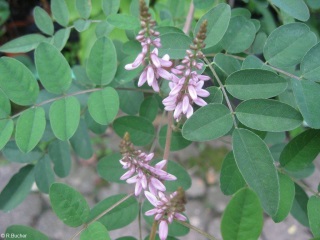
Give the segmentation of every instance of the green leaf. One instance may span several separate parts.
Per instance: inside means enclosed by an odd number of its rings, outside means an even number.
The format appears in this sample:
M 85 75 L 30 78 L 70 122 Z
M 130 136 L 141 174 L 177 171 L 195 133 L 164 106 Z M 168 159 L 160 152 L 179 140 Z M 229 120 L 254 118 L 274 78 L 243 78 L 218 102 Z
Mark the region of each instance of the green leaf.
M 211 86 L 205 89 L 206 90 L 211 94 L 208 97 L 204 98 L 203 98 L 208 104 L 213 103 L 222 103 L 223 101 L 223 95 L 221 90 L 220 89 L 220 88 L 213 86 Z
M 102 85 L 106 85 L 110 83 L 113 79 L 115 75 L 117 68 L 117 56 L 115 47 L 113 43 L 109 38 L 105 37 L 100 37 L 102 38 L 97 39 L 92 48 L 90 52 L 86 68 L 88 76 L 94 84 Z
M 291 210 L 295 194 L 295 190 L 294 183 L 289 176 L 286 175 L 281 173 L 278 173 L 280 186 L 280 199 L 279 206 L 278 210 L 274 216 L 272 216 L 273 221 L 277 223 L 281 222 L 287 217 Z
M 277 67 L 287 67 L 292 66 L 298 64 L 309 49 L 316 44 L 317 40 L 316 35 L 312 32 L 308 26 L 302 23 L 291 23 L 289 24 L 283 25 L 273 31 L 269 36 L 265 44 L 263 52 L 264 56 L 268 63 Z
M 225 84 L 228 92 L 233 96 L 239 99 L 244 100 L 252 99 L 257 98 L 270 98 L 278 95 L 283 92 L 287 88 L 288 84 L 287 80 L 270 71 L 259 69 L 247 69 L 238 71 L 230 75 L 227 79 Z
M 143 102 L 142 102 L 140 106 L 139 115 L 142 117 L 144 117 L 151 121 L 154 121 L 158 113 L 158 104 L 157 100 L 153 97 L 147 97 L 149 98 L 145 98 Z
M 96 28 L 95 33 L 98 39 L 99 38 L 104 36 L 107 37 L 113 30 L 114 28 L 115 27 L 106 21 L 101 21 L 101 22 L 97 24 Z
M 4 188 L 0 194 L 0 209 L 4 211 L 5 212 L 7 212 L 13 209 L 19 205 L 28 195 L 30 191 L 32 185 L 34 181 L 34 172 L 33 165 L 27 165 L 21 168 L 20 168 L 19 172 L 13 175 L 13 176 Z
M 175 221 L 174 221 L 168 226 L 169 228 L 168 235 L 171 236 L 183 236 L 189 233 L 190 229 L 182 225 Z M 146 216 L 145 213 L 146 212 L 149 210 L 153 209 L 154 207 L 149 201 L 145 200 L 142 205 L 142 211 L 144 220 L 151 226 L 152 226 L 154 220 L 154 216 Z M 167 238 L 167 240 L 171 239 L 169 238 Z
M 143 69 L 143 66 L 141 65 L 135 69 L 129 71 L 125 69 L 125 65 L 134 62 L 134 61 L 139 53 L 141 52 L 141 46 L 139 42 L 139 51 L 138 53 L 133 55 L 133 54 L 123 59 L 120 63 L 117 69 L 117 71 L 115 77 L 118 83 L 123 84 L 130 82 L 131 82 L 140 75 Z M 124 46 L 123 51 L 127 53 L 128 53 L 128 49 Z
M 91 158 L 93 154 L 93 150 L 91 140 L 89 135 L 88 130 L 86 123 L 84 119 L 81 119 L 80 122 L 79 126 L 77 130 L 73 136 L 71 137 L 70 142 L 76 154 L 83 159 L 87 159 Z
M 252 99 L 243 102 L 239 104 L 235 111 L 236 115 L 240 122 L 249 127 L 255 129 L 263 131 L 279 132 L 292 130 L 298 127 L 302 122 L 302 118 L 300 113 L 292 107 L 288 105 L 275 100 L 259 99 Z
M 138 215 L 139 209 L 138 203 L 135 197 L 132 196 L 126 200 L 110 211 L 98 220 L 101 223 L 110 231 L 116 229 L 121 228 L 129 224 L 136 219 Z M 126 194 L 117 194 L 119 195 L 114 195 L 103 200 L 94 206 L 91 210 L 90 215 L 87 221 L 87 223 L 109 208 L 115 204 L 126 196 Z
M 266 144 L 257 135 L 246 129 L 236 129 L 233 133 L 233 140 L 232 138 L 234 155 L 237 165 L 243 177 L 247 183 L 258 195 L 265 211 L 271 216 L 275 215 L 278 209 L 280 194 L 280 189 L 278 175 L 273 160 L 272 156 Z
M 242 188 L 245 187 L 246 183 L 241 174 L 238 168 L 232 151 L 228 153 L 223 161 L 220 176 L 220 188 L 222 192 L 226 195 L 232 195 Z
M 120 177 L 126 172 L 126 170 L 122 168 L 122 166 L 119 161 L 122 157 L 122 155 L 118 153 L 116 153 L 104 157 L 98 161 L 97 167 L 97 171 L 99 175 L 100 176 L 104 179 L 110 182 L 122 183 L 126 183 L 125 181 L 121 180 L 120 181 Z
M 303 225 L 307 227 L 309 227 L 309 223 L 307 211 L 307 206 L 309 198 L 308 196 L 302 188 L 296 184 L 295 185 L 295 196 L 292 207 L 290 212 L 293 217 L 297 220 Z
M 95 222 L 91 224 L 81 233 L 80 240 L 89 240 L 93 239 L 98 240 L 111 240 L 108 231 L 104 226 L 104 225 L 99 222 Z
M 86 30 L 90 27 L 91 21 L 89 20 L 79 19 L 75 21 L 74 24 L 75 29 L 79 32 L 82 32 Z
M 91 16 L 90 15 L 92 8 L 91 0 L 76 0 L 76 8 L 80 16 L 81 17 L 85 19 L 87 19 Z
M 46 90 L 51 93 L 60 94 L 65 93 L 69 89 L 72 80 L 71 75 L 71 70 L 69 65 L 67 61 L 57 48 L 48 43 L 41 43 L 35 51 L 35 62 L 38 72 L 40 80 Z
M 37 34 L 28 34 L 14 39 L 6 43 L 0 47 L 0 52 L 13 53 L 29 52 L 30 51 L 34 49 L 42 42 L 46 41 L 46 39 L 43 35 Z
M 71 159 L 70 152 L 69 143 L 66 141 L 55 140 L 49 144 L 48 151 L 48 153 L 54 165 L 54 171 L 56 175 L 62 178 L 68 176 L 71 168 Z
M 15 142 L 16 141 L 9 141 L 2 151 L 5 158 L 11 162 L 25 163 L 29 163 L 39 159 L 41 158 L 43 154 L 40 150 L 39 148 L 36 148 L 27 154 L 20 151 Z
M 137 146 L 144 146 L 150 143 L 151 143 L 154 138 L 155 134 L 154 127 L 150 121 L 142 117 L 132 116 L 125 116 L 116 119 L 113 124 L 114 131 L 122 138 L 127 131 L 130 135 L 130 138 L 133 144 Z
M 69 21 L 69 13 L 67 5 L 65 1 L 66 0 L 51 0 L 51 11 L 54 18 L 60 25 L 65 27 L 68 25 Z
M 55 180 L 54 172 L 53 171 L 51 167 L 49 155 L 46 155 L 40 159 L 37 163 L 35 167 L 35 171 L 34 175 L 37 186 L 41 192 L 45 193 L 49 193 L 49 189 L 51 185 Z
M 144 98 L 143 92 L 128 90 L 117 90 L 120 100 L 120 109 L 125 113 L 130 115 L 134 115 L 138 113 L 140 108 L 141 103 L 143 102 Z M 132 88 L 136 88 L 132 82 L 129 82 L 122 86 Z
M 102 7 L 103 11 L 105 14 L 107 16 L 111 14 L 116 14 L 118 12 L 120 5 L 120 0 L 102 0 Z
M 9 98 L 6 96 L 4 92 L 0 90 L 0 118 L 6 118 L 10 116 L 11 112 L 11 106 Z
M 286 13 L 294 18 L 299 20 L 302 21 L 306 21 L 309 19 L 310 15 L 309 10 L 306 4 L 303 0 L 271 0 L 271 3 L 278 7 Z
M 298 171 L 303 169 L 310 165 L 316 158 L 320 151 L 319 140 L 320 142 L 320 130 L 309 129 L 300 134 L 291 140 L 286 146 L 282 152 L 280 156 L 280 162 L 281 166 L 290 171 Z
M 207 27 L 207 31 L 206 35 L 207 35 L 205 42 L 207 48 L 214 46 L 220 41 L 226 32 L 227 31 L 230 20 L 231 14 L 231 10 L 230 6 L 224 3 L 221 3 L 207 12 L 206 14 L 201 17 L 197 23 L 194 32 L 195 36 L 198 32 L 203 21 L 206 20 L 208 21 Z
M 302 77 L 310 80 L 320 82 L 320 63 L 319 65 L 320 59 L 320 43 L 318 43 L 313 47 L 312 47 L 302 59 L 300 68 L 302 73 Z
M 129 30 L 133 30 L 139 28 L 140 26 L 140 22 L 138 18 L 134 16 L 125 14 L 110 14 L 109 16 L 108 14 L 107 20 L 109 23 L 119 29 Z
M 88 102 L 88 108 L 91 115 L 94 120 L 98 123 L 104 125 L 106 125 L 112 122 L 116 116 L 119 110 L 119 97 L 117 93 L 114 89 L 110 87 L 107 87 L 103 89 L 103 90 L 92 93 L 89 97 Z
M 54 212 L 63 223 L 71 227 L 76 227 L 80 226 L 85 223 L 89 215 L 90 209 L 88 204 L 83 196 L 77 191 L 71 187 L 65 184 L 61 183 L 53 183 L 50 188 L 49 196 L 52 208 Z
M 0 91 L 2 90 L 5 95 L 12 101 L 17 104 L 24 106 L 31 105 L 35 102 L 38 96 L 39 92 L 39 87 L 33 75 L 27 67 L 19 61 L 15 59 L 6 57 L 2 57 L 0 60 Z
M 171 136 L 170 151 L 177 151 L 185 148 L 191 144 L 192 142 L 183 138 L 182 134 L 180 129 L 176 130 L 173 130 Z M 159 143 L 162 148 L 165 148 L 166 141 L 167 125 L 165 125 L 160 129 L 159 136 Z
M 313 233 L 314 237 L 320 237 L 320 217 L 319 219 L 320 213 L 320 200 L 319 196 L 311 196 L 309 200 L 307 205 L 308 215 L 311 232 Z
M 49 240 L 49 236 L 48 238 L 46 235 L 39 231 L 35 229 L 28 226 L 18 225 L 10 225 L 6 230 L 6 235 L 11 236 L 12 234 L 18 236 L 26 236 L 22 238 L 25 240 Z
M 252 45 L 249 50 L 251 53 L 251 51 L 255 54 L 261 54 L 263 53 L 263 49 L 268 36 L 267 35 L 265 32 L 258 32 Z M 255 56 L 253 55 L 248 55 L 251 56 Z
M 255 38 L 256 29 L 254 24 L 249 20 L 242 16 L 231 17 L 230 23 L 226 32 L 221 41 L 222 46 L 227 52 L 232 53 L 238 53 L 242 52 L 250 47 L 253 42 Z
M 97 134 L 101 134 L 105 133 L 106 129 L 109 126 L 105 125 L 102 125 L 96 122 L 92 117 L 89 112 L 90 111 L 86 111 L 85 115 L 85 119 L 88 127 L 93 133 Z
M 224 240 L 239 240 L 258 239 L 262 231 L 263 223 L 263 212 L 260 201 L 255 192 L 247 188 L 244 188 L 236 193 L 230 201 L 225 210 L 222 217 L 221 222 L 221 232 Z
M 291 79 L 293 92 L 295 97 L 296 102 L 301 113 L 305 121 L 308 125 L 309 127 L 313 128 L 320 129 L 320 103 L 318 100 L 320 90 L 320 86 L 316 83 L 311 81 L 307 81 L 294 79 Z
M 42 8 L 41 8 L 37 6 L 34 9 L 33 14 L 36 26 L 44 33 L 48 35 L 53 35 L 54 32 L 54 28 L 52 20 L 48 13 Z
M 69 28 L 64 28 L 66 29 L 61 29 L 56 32 L 53 37 L 53 44 L 60 52 L 63 49 L 67 42 L 69 38 L 71 29 Z
M 66 98 L 61 99 L 55 102 L 51 105 L 49 114 L 51 126 L 52 130 L 57 138 L 63 141 L 67 140 L 72 137 L 78 127 L 80 118 L 80 105 L 78 101 L 75 97 L 71 96 Z
M 183 59 L 186 54 L 186 50 L 189 49 L 190 44 L 192 43 L 192 39 L 186 35 L 181 33 L 168 33 L 161 35 L 161 47 L 159 50 L 159 56 L 164 56 L 165 54 L 169 54 L 171 59 Z
M 28 153 L 37 145 L 41 138 L 44 132 L 46 124 L 45 113 L 43 108 L 31 108 L 24 112 L 19 118 L 16 126 L 15 137 L 17 145 L 22 152 Z
M 4 120 L 0 120 L 0 150 L 5 146 L 10 139 L 14 129 L 14 124 L 12 119 L 2 119 Z
M 182 131 L 182 136 L 186 139 L 192 141 L 206 141 L 215 139 L 225 135 L 229 132 L 233 125 L 232 117 L 230 111 L 225 105 L 221 104 L 208 104 L 198 110 L 187 120 L 183 126 Z
M 166 171 L 171 174 L 177 177 L 177 180 L 173 181 L 165 181 L 166 190 L 170 192 L 172 192 L 176 191 L 178 187 L 182 187 L 185 190 L 189 189 L 191 186 L 191 179 L 186 169 L 179 164 L 173 161 L 169 160 L 167 163 L 167 167 Z
M 225 76 L 228 76 L 234 72 L 240 70 L 241 68 L 241 63 L 239 60 L 221 53 L 219 53 L 215 55 L 214 62 L 215 68 L 219 69 L 217 70 L 222 72 Z

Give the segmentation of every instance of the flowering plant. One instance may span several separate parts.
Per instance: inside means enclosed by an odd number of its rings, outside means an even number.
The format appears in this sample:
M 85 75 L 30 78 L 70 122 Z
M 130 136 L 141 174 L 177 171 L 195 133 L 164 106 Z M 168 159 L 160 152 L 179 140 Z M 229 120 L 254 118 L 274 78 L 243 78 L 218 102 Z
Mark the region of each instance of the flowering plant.
M 122 233 L 118 240 L 147 239 L 194 239 L 190 229 L 208 239 L 241 240 L 258 239 L 262 232 L 265 218 L 264 236 L 273 237 L 268 225 L 294 218 L 300 223 L 297 233 L 316 240 L 320 238 L 320 208 L 318 156 L 320 149 L 320 104 L 319 100 L 320 48 L 317 16 L 320 5 L 310 0 L 244 0 L 240 1 L 160 0 L 153 1 L 141 0 L 71 0 L 41 1 L 42 7 L 34 6 L 31 19 L 39 31 L 1 42 L 0 75 L 0 147 L 5 163 L 18 162 L 22 167 L 7 182 L 0 194 L 0 210 L 8 214 L 27 198 L 31 188 L 50 198 L 50 208 L 61 221 L 70 228 L 80 227 L 70 239 L 115 239 L 113 230 L 122 229 L 137 220 L 139 232 Z M 194 177 L 206 179 L 206 186 L 220 187 L 219 191 L 230 198 L 219 219 L 220 226 L 199 226 L 193 217 L 187 217 L 190 187 L 196 188 Z M 77 162 L 72 159 L 86 159 L 85 168 L 94 165 L 104 188 L 107 184 L 120 183 L 128 187 L 124 193 L 109 196 L 90 206 L 85 197 L 61 179 L 67 177 Z M 201 151 L 217 141 L 223 142 L 228 152 L 222 161 L 214 157 L 219 153 L 200 154 L 200 161 L 171 154 L 189 147 Z M 1 238 L 24 236 L 34 240 L 50 239 L 46 234 L 31 227 L 14 224 L 0 229 Z M 0 22 L 9 30 L 8 12 L 0 10 Z M 216 211 L 212 197 L 202 207 L 211 213 Z M 119 146 L 111 150 L 110 133 L 118 136 Z M 0 7 L 9 10 L 8 3 L 0 0 Z M 80 39 L 76 44 L 71 42 L 73 33 Z M 301 226 L 309 227 L 310 231 L 306 233 Z M 298 234 L 289 238 L 303 239 Z

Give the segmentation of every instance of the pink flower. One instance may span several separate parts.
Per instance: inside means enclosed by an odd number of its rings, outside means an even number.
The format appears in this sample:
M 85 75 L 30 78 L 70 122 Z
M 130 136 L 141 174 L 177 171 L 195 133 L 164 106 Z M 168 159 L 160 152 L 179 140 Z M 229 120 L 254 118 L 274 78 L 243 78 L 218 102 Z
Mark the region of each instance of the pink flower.
M 132 70 L 140 66 L 140 65 L 144 65 L 145 67 L 139 78 L 138 83 L 139 87 L 146 83 L 156 92 L 160 91 L 159 87 L 158 80 L 161 77 L 167 80 L 171 80 L 173 75 L 169 72 L 172 65 L 169 55 L 165 54 L 162 58 L 158 57 L 158 50 L 161 46 L 161 41 L 159 37 L 160 33 L 154 30 L 155 22 L 151 19 L 151 15 L 145 11 L 147 11 L 146 6 L 140 6 L 141 24 L 142 30 L 140 30 L 136 40 L 139 41 L 142 47 L 142 51 L 138 55 L 134 62 L 126 65 L 125 68 L 127 70 Z M 154 49 L 151 51 L 152 47 Z
M 120 161 L 124 169 L 127 169 L 127 172 L 123 174 L 120 178 L 122 180 L 126 180 L 126 182 L 130 184 L 135 183 L 135 195 L 137 196 L 141 193 L 142 189 L 147 189 L 154 194 L 156 194 L 160 191 L 165 191 L 166 189 L 162 181 L 168 180 L 169 181 L 176 180 L 176 177 L 171 174 L 167 173 L 166 171 L 162 170 L 165 166 L 168 160 L 163 160 L 158 163 L 154 166 L 149 165 L 154 155 L 153 153 L 147 154 L 137 150 L 134 154 L 130 153 L 124 153 L 123 157 Z
M 169 197 L 160 192 L 156 195 L 151 193 L 152 192 L 144 191 L 145 195 L 148 200 L 155 208 L 150 210 L 145 213 L 146 216 L 150 216 L 154 215 L 156 221 L 159 221 L 159 236 L 161 240 L 165 240 L 168 235 L 168 225 L 175 219 L 186 222 L 187 218 L 179 212 L 184 212 L 184 207 L 185 201 L 184 192 L 182 195 L 181 192 L 182 190 L 177 189 L 179 190 L 169 195 Z

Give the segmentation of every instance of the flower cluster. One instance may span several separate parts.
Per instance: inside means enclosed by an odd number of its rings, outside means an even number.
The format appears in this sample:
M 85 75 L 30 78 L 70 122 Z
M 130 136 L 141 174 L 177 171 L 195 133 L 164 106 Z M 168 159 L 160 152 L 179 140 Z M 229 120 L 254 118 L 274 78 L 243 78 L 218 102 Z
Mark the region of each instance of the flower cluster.
M 185 210 L 184 206 L 186 202 L 183 190 L 179 188 L 176 192 L 172 193 L 169 197 L 165 196 L 166 188 L 162 182 L 176 180 L 176 177 L 171 174 L 167 173 L 164 169 L 167 163 L 167 160 L 163 160 L 159 162 L 154 166 L 150 166 L 150 162 L 154 155 L 153 153 L 147 154 L 139 150 L 136 150 L 130 140 L 129 134 L 127 132 L 120 144 L 120 151 L 123 157 L 120 160 L 121 165 L 127 170 L 120 178 L 122 180 L 126 180 L 127 183 L 135 183 L 135 195 L 138 196 L 144 188 L 144 191 L 146 197 L 154 207 L 156 208 L 146 212 L 147 216 L 155 215 L 155 220 L 160 222 L 159 229 L 159 235 L 161 240 L 166 240 L 168 233 L 168 224 L 172 222 L 174 218 L 183 221 L 187 220 L 185 216 L 180 213 Z M 150 191 L 146 191 L 147 188 Z
M 130 141 L 128 132 L 126 133 L 120 145 L 121 152 L 123 157 L 120 161 L 123 167 L 127 172 L 123 174 L 120 178 L 122 180 L 126 180 L 128 184 L 135 183 L 135 195 L 137 196 L 141 193 L 142 189 L 148 189 L 152 194 L 157 195 L 159 191 L 167 191 L 162 181 L 168 180 L 169 181 L 176 180 L 176 177 L 168 173 L 162 169 L 166 166 L 167 160 L 163 160 L 159 162 L 154 166 L 151 166 L 150 163 L 154 155 L 153 153 L 147 154 L 139 150 L 135 150 L 133 145 Z
M 204 81 L 210 80 L 210 77 L 196 73 L 198 72 L 196 71 L 202 69 L 203 63 L 197 62 L 197 59 L 204 57 L 201 50 L 205 46 L 204 42 L 206 35 L 206 26 L 208 22 L 204 21 L 201 26 L 199 31 L 194 41 L 194 45 L 189 46 L 191 50 L 187 50 L 187 54 L 182 61 L 182 64 L 177 66 L 170 71 L 175 74 L 181 77 L 179 78 L 175 76 L 169 84 L 171 90 L 168 97 L 163 100 L 163 103 L 166 111 L 174 111 L 173 117 L 178 121 L 180 120 L 184 114 L 188 119 L 193 113 L 193 109 L 192 104 L 194 103 L 200 106 L 205 106 L 207 103 L 200 97 L 208 97 L 210 93 L 202 88 L 204 84 Z
M 136 68 L 140 66 L 141 64 L 146 65 L 144 69 L 139 78 L 138 85 L 139 87 L 146 83 L 153 88 L 154 91 L 159 92 L 159 88 L 158 79 L 161 77 L 167 80 L 171 80 L 173 75 L 169 72 L 172 65 L 172 63 L 168 54 L 164 55 L 162 58 L 158 57 L 158 50 L 161 46 L 160 38 L 159 37 L 160 33 L 153 29 L 155 25 L 155 21 L 151 19 L 151 15 L 148 11 L 148 8 L 143 0 L 140 0 L 140 14 L 141 28 L 142 28 L 136 38 L 141 44 L 142 48 L 142 52 L 138 54 L 134 62 L 125 66 L 125 70 L 131 70 Z M 155 49 L 151 50 L 152 46 Z
M 155 220 L 159 222 L 159 236 L 161 240 L 167 239 L 168 231 L 168 224 L 172 222 L 174 218 L 181 221 L 185 221 L 188 219 L 180 213 L 185 211 L 184 205 L 186 204 L 186 200 L 184 192 L 182 188 L 179 188 L 176 192 L 172 193 L 169 197 L 164 195 L 162 192 L 159 192 L 158 197 L 155 196 L 149 192 L 145 190 L 145 195 L 149 201 L 155 208 L 150 210 L 145 213 L 148 216 L 155 215 Z

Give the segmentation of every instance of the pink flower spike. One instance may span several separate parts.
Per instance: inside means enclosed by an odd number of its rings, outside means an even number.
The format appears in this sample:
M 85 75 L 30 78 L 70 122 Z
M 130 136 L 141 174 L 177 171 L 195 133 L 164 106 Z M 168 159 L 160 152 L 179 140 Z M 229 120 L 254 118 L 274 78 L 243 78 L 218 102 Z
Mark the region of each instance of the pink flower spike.
M 152 85 L 154 80 L 155 80 L 155 77 L 153 68 L 149 65 L 147 68 L 147 81 L 149 86 L 150 86 Z
M 206 90 L 202 89 L 197 89 L 196 91 L 198 96 L 203 97 L 207 97 L 211 94 Z
M 179 213 L 175 213 L 174 216 L 175 218 L 181 221 L 186 221 L 187 219 L 185 216 Z
M 182 109 L 182 111 L 185 115 L 187 111 L 189 106 L 189 98 L 186 94 L 183 98 Z
M 139 78 L 138 85 L 138 87 L 141 87 L 147 80 L 147 72 L 145 69 L 141 74 Z
M 198 78 L 203 81 L 206 81 L 211 79 L 211 78 L 205 75 L 198 75 Z
M 158 201 L 156 197 L 151 193 L 148 191 L 144 191 L 144 193 L 149 202 L 154 206 L 157 207 L 158 203 Z
M 197 93 L 193 85 L 188 85 L 188 91 L 190 96 L 194 101 L 197 97 Z
M 182 111 L 182 104 L 183 103 L 179 102 L 174 112 L 173 117 L 176 119 L 178 119 Z
M 126 64 L 125 67 L 126 70 L 132 70 L 136 68 L 135 66 L 135 68 L 131 65 L 133 64 Z
M 182 85 L 178 85 L 180 84 L 176 85 L 170 92 L 169 95 L 172 96 L 176 96 L 174 95 L 178 94 L 182 87 Z
M 135 195 L 137 196 L 141 193 L 142 189 L 142 186 L 140 182 L 137 182 L 135 186 Z
M 154 153 L 151 153 L 147 155 L 145 159 L 147 161 L 153 160 L 151 159 L 154 157 Z
M 161 180 L 172 181 L 177 180 L 177 179 L 174 175 L 167 173 L 166 175 L 161 177 L 163 179 Z
M 164 220 L 162 220 L 159 225 L 159 236 L 161 240 L 166 240 L 166 239 L 168 235 L 168 223 Z
M 208 104 L 204 101 L 204 100 L 200 98 L 196 98 L 195 100 L 194 98 L 194 103 L 195 103 L 200 106 L 204 106 Z
M 155 168 L 161 169 L 167 164 L 167 160 L 163 160 L 159 162 L 155 165 Z
M 172 79 L 172 75 L 167 71 L 162 68 L 158 68 L 157 71 L 159 75 L 163 78 L 167 80 L 171 80 Z
M 156 209 L 152 209 L 146 212 L 145 213 L 146 216 L 150 216 L 156 214 L 157 213 L 157 209 L 155 208 Z
M 152 61 L 152 62 L 156 68 L 162 67 L 161 66 L 160 62 L 156 54 L 155 53 L 151 53 L 150 56 L 150 57 Z
M 166 187 L 164 186 L 162 182 L 157 179 L 153 177 L 151 177 L 150 181 L 150 185 L 151 183 L 154 187 L 160 191 L 166 191 Z
M 145 57 L 143 53 L 140 53 L 140 55 L 139 53 L 137 57 L 132 64 L 132 67 L 136 68 L 136 67 L 140 66 L 144 58 Z
M 186 115 L 187 118 L 190 118 L 192 116 L 193 112 L 193 107 L 190 105 L 189 105 Z
M 138 180 L 138 175 L 137 175 L 135 176 L 134 176 L 126 180 L 127 183 L 131 184 L 132 183 L 136 183 Z
M 131 169 L 124 174 L 120 177 L 120 180 L 125 180 L 129 178 L 135 173 L 135 169 L 133 168 Z
M 153 81 L 152 86 L 152 87 L 155 92 L 159 92 L 159 86 L 157 81 Z

